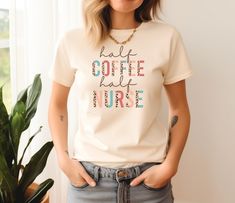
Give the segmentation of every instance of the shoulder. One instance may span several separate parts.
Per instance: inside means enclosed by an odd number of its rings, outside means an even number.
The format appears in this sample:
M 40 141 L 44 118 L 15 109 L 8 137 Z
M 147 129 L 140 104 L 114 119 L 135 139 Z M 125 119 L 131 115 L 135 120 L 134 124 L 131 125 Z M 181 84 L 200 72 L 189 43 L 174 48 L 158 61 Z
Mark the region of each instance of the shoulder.
M 179 30 L 176 28 L 177 27 L 167 22 L 159 20 L 155 20 L 157 21 L 151 21 L 147 22 L 147 26 L 148 30 L 152 32 L 154 35 L 157 34 L 162 34 L 160 35 L 165 36 L 171 38 L 176 38 L 180 36 L 180 34 Z

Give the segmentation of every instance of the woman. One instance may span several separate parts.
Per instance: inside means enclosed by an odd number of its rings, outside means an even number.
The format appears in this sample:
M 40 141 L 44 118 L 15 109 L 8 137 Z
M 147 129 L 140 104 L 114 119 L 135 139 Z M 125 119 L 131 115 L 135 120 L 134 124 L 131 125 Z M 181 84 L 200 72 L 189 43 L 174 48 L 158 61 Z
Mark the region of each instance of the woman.
M 185 79 L 192 75 L 190 64 L 180 35 L 174 27 L 166 23 L 153 20 L 157 17 L 160 0 L 85 0 L 83 4 L 83 13 L 85 21 L 85 29 L 79 28 L 68 30 L 59 41 L 51 73 L 53 84 L 49 108 L 49 123 L 60 167 L 70 180 L 68 195 L 68 202 L 73 203 L 77 202 L 84 203 L 96 202 L 101 203 L 129 203 L 172 203 L 174 199 L 172 190 L 171 179 L 176 173 L 189 130 L 190 122 L 190 115 L 186 97 Z M 67 128 L 68 124 L 67 105 L 67 100 L 71 85 L 77 98 L 77 104 L 74 109 L 78 116 L 78 126 L 74 141 L 73 154 L 69 156 L 67 141 Z M 159 119 L 159 115 L 162 87 L 166 90 L 169 106 L 170 129 L 166 129 Z

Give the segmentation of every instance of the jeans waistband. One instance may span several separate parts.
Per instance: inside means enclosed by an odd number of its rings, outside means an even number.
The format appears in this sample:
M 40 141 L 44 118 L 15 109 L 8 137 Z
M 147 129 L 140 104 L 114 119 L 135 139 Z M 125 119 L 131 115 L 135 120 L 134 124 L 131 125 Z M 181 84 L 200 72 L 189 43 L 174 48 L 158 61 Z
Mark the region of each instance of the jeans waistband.
M 130 179 L 140 175 L 143 171 L 152 166 L 158 164 L 162 164 L 159 162 L 146 162 L 139 165 L 134 166 L 125 168 L 111 168 L 97 165 L 87 161 L 80 161 L 80 162 L 84 167 L 89 174 L 92 175 L 95 180 L 98 180 L 99 177 L 106 177 L 111 178 L 119 182 L 126 179 Z

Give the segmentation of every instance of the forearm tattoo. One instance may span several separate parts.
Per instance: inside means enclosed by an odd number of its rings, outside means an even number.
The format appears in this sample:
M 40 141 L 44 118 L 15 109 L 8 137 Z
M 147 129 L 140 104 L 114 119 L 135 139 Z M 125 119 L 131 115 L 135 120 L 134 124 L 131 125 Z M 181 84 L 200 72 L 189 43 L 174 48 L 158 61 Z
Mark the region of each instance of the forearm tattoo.
M 171 140 L 171 135 L 172 133 L 171 132 L 173 127 L 177 124 L 178 120 L 178 116 L 176 115 L 174 115 L 171 120 L 169 129 L 169 133 L 168 144 L 167 150 L 168 152 Z
M 64 116 L 62 115 L 60 115 L 60 121 L 63 122 L 64 120 Z
M 65 152 L 68 156 L 69 154 L 68 150 L 65 150 Z
M 176 124 L 178 120 L 178 116 L 176 115 L 174 116 L 173 116 L 171 120 L 171 124 L 170 128 L 173 128 Z

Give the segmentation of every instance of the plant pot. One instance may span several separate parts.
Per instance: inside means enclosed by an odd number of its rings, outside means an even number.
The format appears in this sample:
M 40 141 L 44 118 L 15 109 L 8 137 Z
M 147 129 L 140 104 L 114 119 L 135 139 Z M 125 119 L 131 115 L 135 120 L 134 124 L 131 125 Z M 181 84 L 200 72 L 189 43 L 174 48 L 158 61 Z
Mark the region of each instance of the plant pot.
M 27 199 L 30 195 L 31 197 L 31 194 L 35 191 L 38 186 L 38 184 L 37 183 L 33 183 L 27 188 L 26 193 L 25 195 Z M 49 194 L 47 191 L 46 195 L 45 195 L 40 203 L 49 203 Z

